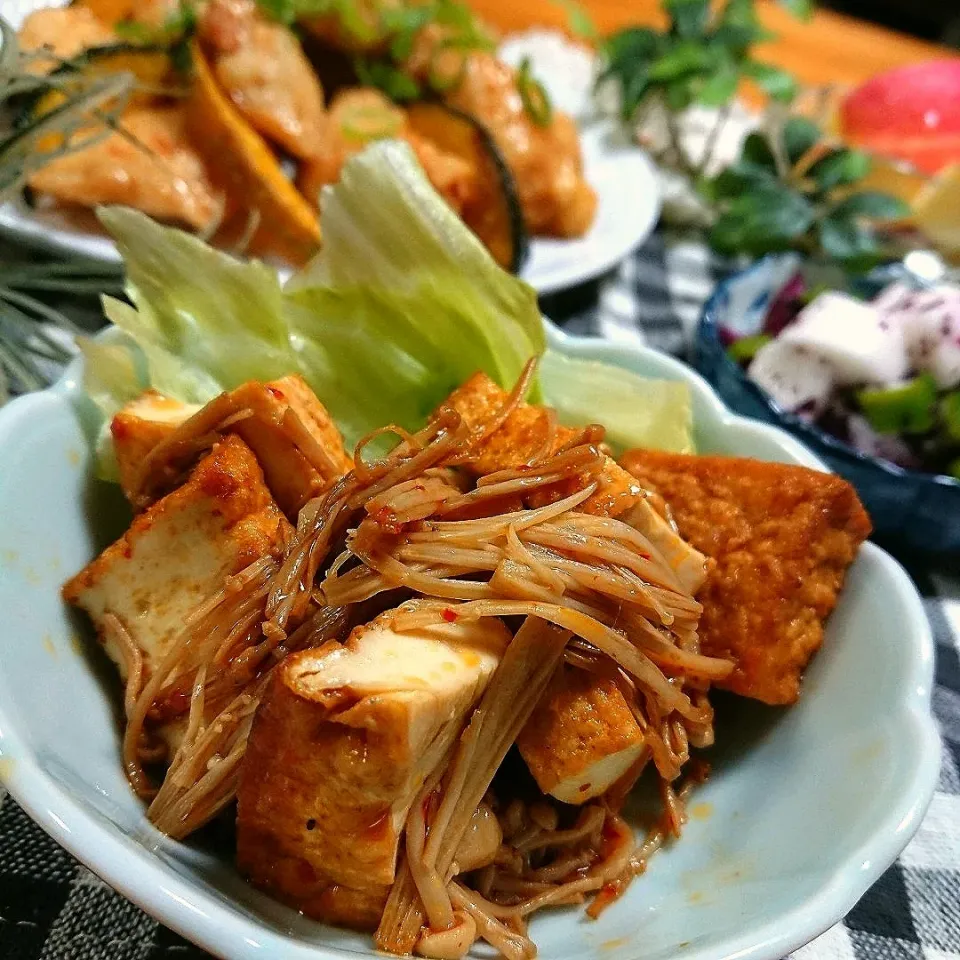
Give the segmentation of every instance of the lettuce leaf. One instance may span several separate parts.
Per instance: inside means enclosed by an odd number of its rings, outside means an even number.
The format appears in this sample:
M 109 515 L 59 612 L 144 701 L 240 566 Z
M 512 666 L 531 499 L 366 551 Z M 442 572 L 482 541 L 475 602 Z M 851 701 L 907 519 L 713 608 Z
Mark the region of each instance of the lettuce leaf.
M 249 379 L 273 379 L 298 368 L 284 313 L 284 300 L 276 271 L 257 261 L 242 262 L 185 232 L 159 225 L 139 212 L 126 208 L 109 207 L 98 210 L 98 217 L 115 241 L 125 262 L 128 294 L 134 306 L 107 298 L 103 304 L 107 317 L 134 340 L 146 356 L 150 383 L 159 391 L 186 402 L 203 402 Z
M 273 269 L 257 261 L 241 261 L 182 231 L 160 225 L 132 210 L 109 207 L 98 212 L 125 259 L 131 304 L 105 297 L 104 312 L 126 335 L 126 340 L 85 345 L 85 387 L 106 419 L 147 386 L 187 403 L 203 402 L 250 379 L 266 380 L 299 371 L 330 411 L 350 445 L 375 428 L 392 422 L 416 430 L 448 393 L 479 369 L 503 386 L 512 386 L 530 356 L 544 354 L 546 340 L 534 290 L 498 267 L 481 244 L 434 191 L 407 144 L 381 140 L 348 162 L 337 185 L 324 189 L 321 202 L 324 243 L 320 253 L 283 288 Z M 567 423 L 603 422 L 613 444 L 689 449 L 690 405 L 685 385 L 646 380 L 627 371 L 547 352 L 530 400 L 547 399 Z
M 581 426 L 595 421 L 606 427 L 606 439 L 617 452 L 640 446 L 685 453 L 693 452 L 691 398 L 688 386 L 683 382 L 645 378 L 629 370 L 600 362 L 577 359 L 550 349 L 543 356 L 539 369 L 545 402 L 556 409 L 561 423 L 570 426 Z
M 477 239 L 435 192 L 406 143 L 382 140 L 354 158 L 344 169 L 338 185 L 324 190 L 321 198 L 324 244 L 318 255 L 286 287 L 294 311 L 290 317 L 302 351 L 305 375 L 336 420 L 350 445 L 375 426 L 394 421 L 410 429 L 422 425 L 430 411 L 473 372 L 483 370 L 501 385 L 513 384 L 529 358 L 545 350 L 545 337 L 534 290 L 498 267 Z

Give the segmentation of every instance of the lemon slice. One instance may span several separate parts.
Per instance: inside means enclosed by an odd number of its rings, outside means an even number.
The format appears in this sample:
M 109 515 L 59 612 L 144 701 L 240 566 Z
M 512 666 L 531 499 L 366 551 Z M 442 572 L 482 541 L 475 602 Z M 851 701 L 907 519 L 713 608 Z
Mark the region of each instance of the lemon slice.
M 960 258 L 960 164 L 952 164 L 932 179 L 920 190 L 913 203 L 912 222 L 945 254 L 953 258 Z

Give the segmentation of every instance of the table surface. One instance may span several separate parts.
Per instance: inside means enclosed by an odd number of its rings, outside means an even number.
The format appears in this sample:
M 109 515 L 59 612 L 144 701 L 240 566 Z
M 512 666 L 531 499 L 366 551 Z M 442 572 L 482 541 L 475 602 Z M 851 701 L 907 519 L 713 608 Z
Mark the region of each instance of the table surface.
M 856 84 L 879 72 L 900 65 L 957 54 L 945 48 L 826 10 L 818 10 L 809 22 L 799 21 L 774 4 L 765 0 L 761 5 L 761 17 L 766 26 L 778 35 L 778 39 L 758 47 L 758 57 L 779 64 L 808 84 Z M 544 25 L 565 28 L 568 15 L 563 5 L 554 0 L 470 0 L 471 5 L 492 24 L 504 32 L 517 31 Z M 580 0 L 602 34 L 636 24 L 656 24 L 664 22 L 660 0 Z

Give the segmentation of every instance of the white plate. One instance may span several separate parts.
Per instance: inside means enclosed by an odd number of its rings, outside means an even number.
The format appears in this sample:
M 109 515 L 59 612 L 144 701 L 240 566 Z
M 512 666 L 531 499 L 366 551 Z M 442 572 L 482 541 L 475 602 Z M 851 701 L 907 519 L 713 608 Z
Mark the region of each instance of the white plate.
M 736 699 L 720 704 L 713 776 L 694 798 L 693 816 L 680 841 L 653 858 L 649 871 L 594 923 L 578 909 L 558 909 L 535 918 L 531 929 L 544 960 L 602 957 L 606 960 L 778 960 L 840 919 L 898 855 L 917 828 L 934 789 L 939 762 L 939 739 L 930 711 L 933 653 L 929 627 L 917 592 L 900 566 L 879 548 L 866 543 L 851 569 L 822 650 L 807 673 L 800 703 L 782 711 Z M 77 397 L 78 365 L 55 388 L 16 400 L 0 411 L 0 606 L 0 775 L 15 798 L 47 832 L 114 887 L 190 940 L 227 960 L 328 960 L 372 954 L 370 937 L 313 923 L 242 883 L 227 857 L 162 837 L 147 823 L 121 769 L 119 727 L 120 690 L 112 670 L 98 673 L 86 652 L 96 647 L 59 598 L 59 585 L 120 531 L 117 489 L 96 482 Z M 678 362 L 648 349 L 566 337 L 551 327 L 550 343 L 571 355 L 622 364 L 643 374 L 687 381 L 692 389 L 698 449 L 818 466 L 811 454 L 782 431 L 730 414 L 702 379 Z
M 650 235 L 660 214 L 660 190 L 655 168 L 642 149 L 617 137 L 610 124 L 591 124 L 581 131 L 585 176 L 598 193 L 598 210 L 593 226 L 583 238 L 572 240 L 532 239 L 530 255 L 520 275 L 543 295 L 595 278 L 609 270 Z M 0 230 L 17 240 L 61 252 L 78 254 L 109 262 L 121 262 L 113 242 L 100 232 L 90 213 L 56 210 L 32 210 L 21 198 L 0 205 Z M 66 5 L 66 0 L 2 0 L 0 13 L 17 28 L 28 13 L 41 7 Z M 284 278 L 290 270 L 280 270 Z

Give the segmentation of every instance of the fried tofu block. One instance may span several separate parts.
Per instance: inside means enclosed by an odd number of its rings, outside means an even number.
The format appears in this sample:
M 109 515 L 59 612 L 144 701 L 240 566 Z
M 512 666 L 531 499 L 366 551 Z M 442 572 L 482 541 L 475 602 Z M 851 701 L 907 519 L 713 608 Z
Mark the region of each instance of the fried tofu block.
M 264 483 L 263 474 L 254 455 L 240 438 L 228 435 L 199 462 L 185 483 L 136 517 L 127 532 L 63 587 L 63 597 L 89 614 L 108 653 L 126 679 L 126 657 L 102 622 L 108 613 L 117 617 L 142 653 L 147 671 L 164 657 L 192 611 L 222 586 L 224 577 L 238 572 L 263 555 L 279 552 L 292 529 Z
M 342 437 L 326 410 L 300 376 L 292 375 L 266 384 L 252 382 L 242 385 L 231 393 L 238 406 L 251 408 L 257 415 L 238 422 L 232 427 L 251 447 L 260 461 L 269 487 L 286 515 L 293 520 L 307 501 L 320 494 L 335 480 L 352 468 L 352 461 L 344 451 Z M 305 426 L 308 436 L 321 448 L 330 464 L 320 472 L 307 460 L 279 425 L 288 410 L 293 412 Z
M 772 704 L 791 704 L 798 699 L 802 672 L 823 641 L 823 622 L 835 605 L 846 571 L 872 526 L 853 488 L 840 477 L 800 467 L 731 457 L 695 456 L 640 450 L 626 454 L 621 463 L 644 484 L 658 491 L 669 504 L 681 535 L 715 562 L 698 597 L 704 606 L 699 629 L 702 653 L 734 660 L 737 668 L 719 687 Z
M 565 664 L 557 671 L 539 704 L 518 737 L 517 744 L 520 752 L 541 789 L 562 802 L 581 804 L 606 792 L 644 757 L 646 749 L 643 733 L 612 676 L 599 676 Z
M 521 403 L 495 432 L 475 446 L 470 457 L 465 460 L 464 465 L 478 476 L 518 466 L 527 462 L 541 450 L 548 427 L 549 414 L 543 406 Z M 455 409 L 469 426 L 474 427 L 495 414 L 507 400 L 508 393 L 496 384 L 484 372 L 477 372 L 445 400 L 443 406 Z M 599 488 L 579 509 L 585 512 L 614 517 L 630 508 L 643 495 L 639 484 L 611 458 L 607 456 L 605 467 L 599 478 Z M 531 507 L 541 506 L 573 494 L 589 482 L 583 478 L 576 478 L 568 483 L 558 484 L 534 493 L 527 498 Z M 577 435 L 577 430 L 558 426 L 554 446 L 555 451 Z
M 241 385 L 229 394 L 238 409 L 251 409 L 255 415 L 239 421 L 229 428 L 241 437 L 255 453 L 265 474 L 267 484 L 284 513 L 294 521 L 303 504 L 323 491 L 331 482 L 353 468 L 352 460 L 344 450 L 342 437 L 329 414 L 300 375 L 290 375 L 265 384 L 252 381 Z M 111 426 L 123 489 L 128 496 L 142 460 L 150 450 L 199 409 L 150 391 L 117 413 Z M 318 472 L 279 426 L 288 410 L 294 412 L 305 428 L 309 440 L 322 449 L 329 461 L 329 468 Z
M 612 681 L 590 674 L 584 674 L 567 684 L 549 689 L 520 737 L 521 752 L 540 788 L 566 802 L 581 803 L 605 791 L 636 762 L 644 747 L 640 730 L 623 696 Z M 642 486 L 609 456 L 599 479 L 599 489 L 577 509 L 597 515 L 619 517 L 647 536 L 677 574 L 681 584 L 690 591 L 699 587 L 705 575 L 706 558 L 688 546 L 652 507 Z M 549 415 L 543 406 L 520 404 L 499 429 L 477 446 L 467 464 L 477 475 L 493 472 L 525 463 L 541 449 Z M 509 395 L 482 372 L 473 375 L 444 402 L 455 409 L 471 427 L 496 414 Z M 539 507 L 575 493 L 587 481 L 579 477 L 535 491 L 525 498 L 529 507 Z M 577 433 L 575 429 L 559 427 L 554 448 L 558 449 Z
M 148 390 L 117 413 L 111 422 L 110 428 L 120 475 L 120 483 L 125 495 L 129 497 L 136 479 L 137 471 L 143 460 L 155 446 L 170 435 L 181 424 L 200 409 L 199 405 L 185 404 L 152 390 Z
M 511 636 L 499 619 L 448 623 L 442 612 L 450 605 L 421 599 L 412 605 L 436 609 L 437 624 L 402 633 L 394 628 L 398 611 L 392 609 L 351 633 L 346 643 L 293 654 L 280 664 L 256 715 L 240 777 L 237 824 L 237 858 L 240 871 L 255 884 L 314 918 L 361 928 L 376 926 L 396 870 L 398 843 L 411 802 L 462 730 L 470 711 L 486 687 Z

